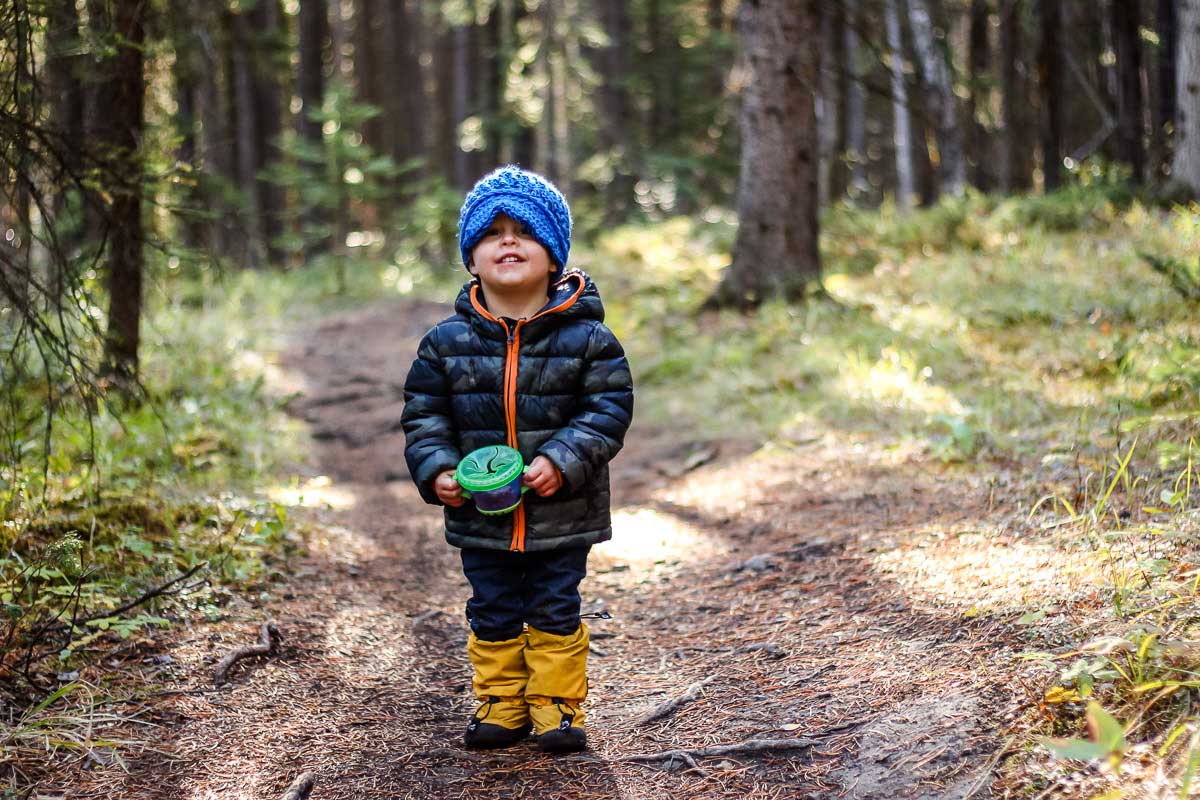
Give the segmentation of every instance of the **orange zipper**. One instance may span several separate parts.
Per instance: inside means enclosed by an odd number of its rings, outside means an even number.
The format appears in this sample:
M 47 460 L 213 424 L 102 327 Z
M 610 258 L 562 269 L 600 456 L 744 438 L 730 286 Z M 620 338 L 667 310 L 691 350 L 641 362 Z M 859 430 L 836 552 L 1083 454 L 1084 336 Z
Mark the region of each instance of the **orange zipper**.
M 576 303 L 586 284 L 581 280 L 578 289 L 564 302 L 553 308 L 544 310 L 527 319 L 518 320 L 511 331 L 506 321 L 493 315 L 478 301 L 479 283 L 471 287 L 470 298 L 473 308 L 485 318 L 499 324 L 504 328 L 507 340 L 505 360 L 504 391 L 503 399 L 506 422 L 506 442 L 508 446 L 519 450 L 517 436 L 517 379 L 519 363 L 520 331 L 525 324 L 548 314 L 565 310 Z M 513 513 L 513 531 L 509 551 L 524 552 L 526 528 L 525 508 L 522 502 Z

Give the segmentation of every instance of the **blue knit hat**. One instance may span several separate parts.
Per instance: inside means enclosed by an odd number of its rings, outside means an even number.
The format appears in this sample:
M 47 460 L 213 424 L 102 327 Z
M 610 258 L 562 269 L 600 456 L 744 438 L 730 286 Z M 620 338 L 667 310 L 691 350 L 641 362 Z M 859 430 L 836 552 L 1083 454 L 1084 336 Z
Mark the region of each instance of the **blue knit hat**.
M 497 215 L 502 212 L 528 226 L 535 239 L 546 248 L 560 272 L 567 262 L 569 252 L 572 222 L 569 208 L 561 192 L 544 176 L 507 164 L 480 179 L 468 194 L 461 209 L 458 230 L 459 244 L 464 265 L 469 264 L 470 252 L 479 241 Z

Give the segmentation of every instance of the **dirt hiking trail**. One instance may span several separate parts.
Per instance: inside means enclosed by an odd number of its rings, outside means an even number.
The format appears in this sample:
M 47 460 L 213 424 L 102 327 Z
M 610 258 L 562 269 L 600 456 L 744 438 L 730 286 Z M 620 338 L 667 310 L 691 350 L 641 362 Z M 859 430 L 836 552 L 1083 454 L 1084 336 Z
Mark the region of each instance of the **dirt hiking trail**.
M 835 432 L 771 452 L 735 440 L 693 443 L 637 420 L 614 467 L 614 540 L 594 548 L 583 590 L 585 611 L 607 610 L 612 620 L 593 619 L 587 754 L 551 758 L 529 743 L 489 754 L 464 751 L 460 736 L 474 705 L 465 653 L 467 588 L 455 550 L 443 542 L 439 510 L 421 503 L 403 466 L 402 385 L 419 336 L 446 311 L 431 304 L 393 300 L 322 320 L 280 357 L 293 413 L 309 424 L 316 444 L 300 514 L 320 532 L 304 556 L 287 565 L 287 586 L 217 626 L 178 630 L 163 679 L 169 686 L 211 687 L 212 665 L 232 648 L 252 641 L 262 620 L 275 619 L 285 638 L 276 657 L 240 661 L 224 689 L 168 694 L 145 716 L 154 740 L 125 758 L 126 768 L 81 770 L 67 798 L 277 799 L 303 771 L 316 773 L 312 800 L 379 798 L 983 798 L 993 796 L 994 769 L 1015 705 L 997 670 L 1021 644 L 1008 621 L 971 611 L 970 591 L 1008 591 L 985 577 L 1003 541 L 972 542 L 1001 483 L 942 475 L 938 464 L 863 444 L 841 444 Z M 1036 593 L 1038 576 L 1032 569 L 1022 591 Z

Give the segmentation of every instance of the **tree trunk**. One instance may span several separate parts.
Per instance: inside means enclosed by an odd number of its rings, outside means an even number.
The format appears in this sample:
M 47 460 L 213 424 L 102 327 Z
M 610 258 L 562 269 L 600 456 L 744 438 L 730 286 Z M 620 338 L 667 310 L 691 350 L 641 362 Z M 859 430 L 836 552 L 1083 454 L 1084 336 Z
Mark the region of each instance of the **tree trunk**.
M 989 75 L 991 67 L 991 50 L 989 34 L 989 0 L 971 0 L 969 30 L 969 61 L 970 85 L 967 113 L 967 157 L 971 183 L 982 191 L 989 191 L 993 185 L 992 159 L 990 155 L 990 139 L 978 116 L 989 107 Z
M 1179 45 L 1176 77 L 1177 89 L 1175 105 L 1177 123 L 1172 173 L 1173 179 L 1186 187 L 1195 196 L 1200 196 L 1200 0 L 1179 0 L 1178 15 Z
M 258 123 L 254 132 L 258 138 L 256 148 L 259 158 L 255 172 L 259 187 L 265 251 L 268 264 L 281 266 L 285 258 L 279 242 L 282 235 L 285 212 L 285 200 L 282 187 L 264 175 L 264 171 L 281 160 L 280 140 L 283 128 L 283 105 L 281 95 L 280 68 L 287 55 L 282 49 L 281 27 L 282 15 L 278 0 L 257 0 L 253 13 L 256 36 L 254 80 L 254 98 Z
M 395 81 L 401 92 L 400 106 L 403 124 L 401 131 L 403 145 L 400 152 L 400 163 L 424 156 L 427 141 L 426 130 L 428 115 L 420 50 L 422 17 L 421 3 L 417 0 L 410 9 L 402 0 L 398 0 L 395 22 L 404 29 L 394 31 L 394 39 L 399 50 L 401 74 L 411 76 L 410 80 Z
M 939 193 L 945 192 L 953 196 L 962 196 L 966 182 L 962 126 L 959 122 L 951 72 L 945 55 L 939 48 L 935 40 L 933 21 L 927 0 L 908 0 L 914 43 L 926 87 L 926 106 L 936 131 L 940 162 L 938 171 Z
M 804 298 L 812 282 L 820 278 L 816 181 L 817 153 L 814 93 L 817 86 L 820 58 L 820 4 L 815 0 L 747 0 L 741 6 L 741 37 L 747 77 L 741 113 L 741 164 L 737 196 L 739 223 L 731 265 L 710 301 L 714 305 L 752 306 L 772 296 Z
M 321 120 L 313 116 L 322 110 L 324 99 L 323 55 L 328 25 L 327 0 L 300 0 L 298 27 L 298 41 L 299 59 L 296 91 L 300 101 L 300 107 L 295 120 L 297 135 L 308 151 L 315 155 L 323 152 L 324 144 Z M 328 252 L 331 244 L 328 237 L 310 238 L 312 231 L 317 230 L 323 222 L 321 209 L 316 204 L 301 197 L 301 224 L 307 233 L 304 237 L 304 260 L 308 262 Z M 308 173 L 306 180 L 315 185 L 321 182 L 325 165 L 318 159 L 303 159 L 300 166 Z
M 822 7 L 821 32 L 822 60 L 820 76 L 820 90 L 817 100 L 816 115 L 818 122 L 818 149 L 819 153 L 818 192 L 821 205 L 829 205 L 833 199 L 833 171 L 835 166 L 839 124 L 838 115 L 840 104 L 837 95 L 837 77 L 838 67 L 835 40 L 839 32 L 837 24 L 839 15 L 835 7 Z
M 257 172 L 262 159 L 259 152 L 258 111 L 252 60 L 253 34 L 252 23 L 243 9 L 233 15 L 233 41 L 232 54 L 236 123 L 237 176 L 245 211 L 243 219 L 246 242 L 242 255 L 244 267 L 258 268 L 265 266 L 268 260 L 264 236 L 265 231 Z
M 434 86 L 436 113 L 434 124 L 435 134 L 430 152 L 431 161 L 436 165 L 435 172 L 458 189 L 466 188 L 457 184 L 454 165 L 457 146 L 457 134 L 454 109 L 454 95 L 455 65 L 453 36 L 449 28 L 439 27 L 433 49 Z
M 324 89 L 323 55 L 328 26 L 326 0 L 300 0 L 298 27 L 298 68 L 296 92 L 300 101 L 300 108 L 296 116 L 296 130 L 301 139 L 314 148 L 322 148 L 322 123 L 312 115 L 320 111 L 323 105 Z
M 59 159 L 66 178 L 56 179 L 51 202 L 54 236 L 57 241 L 56 253 L 53 259 L 49 290 L 57 303 L 69 279 L 64 273 L 66 261 L 82 244 L 82 219 L 68 220 L 67 215 L 71 205 L 76 206 L 76 214 L 82 214 L 84 210 L 77 186 L 82 177 L 82 155 L 85 146 L 83 89 L 77 72 L 81 60 L 78 51 L 80 44 L 79 15 L 73 0 L 54 0 L 47 7 L 46 58 L 45 67 L 50 109 L 49 127 L 52 134 L 61 145 Z
M 906 210 L 912 208 L 915 198 L 915 182 L 912 155 L 911 123 L 906 84 L 903 68 L 903 40 L 897 4 L 900 0 L 885 0 L 885 20 L 891 80 L 891 91 L 894 121 L 893 132 L 897 180 L 896 197 L 897 206 Z
M 1151 179 L 1157 183 L 1170 174 L 1170 136 L 1174 123 L 1175 73 L 1177 54 L 1177 38 L 1175 24 L 1175 0 L 1157 0 L 1155 11 L 1154 28 L 1158 36 L 1158 46 L 1149 50 L 1154 56 L 1153 75 L 1147 65 L 1147 103 L 1151 114 L 1148 162 Z
M 379 38 L 377 34 L 381 17 L 379 5 L 390 0 L 355 0 L 353 24 L 354 50 L 353 66 L 357 89 L 357 99 L 383 111 L 384 105 L 380 83 L 384 72 L 382 68 L 383 60 L 379 54 Z M 362 134 L 364 141 L 374 153 L 386 153 L 391 151 L 391 144 L 388 140 L 384 116 L 380 114 L 369 119 L 362 125 Z
M 1038 54 L 1038 72 L 1040 95 L 1040 126 L 1044 188 L 1048 192 L 1058 189 L 1062 181 L 1062 132 L 1060 104 L 1063 98 L 1063 86 L 1060 53 L 1061 6 L 1059 0 L 1039 0 L 1039 12 L 1041 32 Z
M 599 7 L 600 20 L 608 40 L 595 59 L 601 82 L 599 91 L 600 105 L 599 136 L 601 149 L 607 156 L 611 169 L 611 178 L 606 188 L 605 215 L 610 223 L 622 218 L 632 203 L 634 182 L 631 161 L 634 149 L 630 144 L 629 129 L 628 62 L 626 49 L 630 39 L 630 21 L 626 0 L 601 0 Z
M 473 179 L 469 155 L 462 147 L 460 141 L 462 124 L 470 114 L 470 90 L 473 77 L 471 70 L 470 26 L 464 23 L 454 25 L 451 34 L 453 62 L 452 105 L 451 109 L 454 140 L 453 161 L 453 182 L 459 189 L 465 190 L 472 185 Z
M 106 192 L 111 198 L 108 213 L 106 280 L 109 301 L 103 371 L 121 386 L 131 388 L 138 376 L 143 270 L 143 227 L 141 215 L 142 157 L 139 149 L 144 130 L 144 104 L 143 45 L 145 38 L 142 0 L 114 0 L 110 8 L 97 0 L 92 0 L 90 20 L 101 34 L 112 41 L 112 53 L 96 66 L 98 82 L 108 102 L 94 114 L 91 136 L 106 163 L 102 171 Z
M 333 80 L 338 81 L 343 80 L 350 81 L 355 71 L 354 62 L 347 54 L 351 37 L 348 24 L 343 12 L 342 0 L 332 0 L 329 4 L 328 24 L 332 57 L 331 73 Z
M 1026 136 L 1026 110 L 1028 103 L 1028 95 L 1024 78 L 1020 14 L 1021 10 L 1021 0 L 1001 0 L 1001 40 L 1003 129 L 1003 154 L 1002 159 L 1001 188 L 1006 194 L 1027 189 L 1030 181 L 1029 159 L 1027 155 L 1028 143 Z
M 1159 128 L 1169 128 L 1174 125 L 1175 115 L 1177 86 L 1176 79 L 1178 52 L 1177 0 L 1158 0 L 1157 6 L 1156 25 L 1161 47 L 1158 59 L 1160 109 Z
M 1143 100 L 1140 75 L 1141 69 L 1141 57 L 1138 4 L 1132 0 L 1113 0 L 1111 8 L 1118 77 L 1117 106 L 1117 135 L 1118 159 L 1131 167 L 1134 181 L 1140 182 L 1144 178 L 1145 154 L 1142 141 L 1143 129 Z
M 860 45 L 858 30 L 864 19 L 860 13 L 860 0 L 845 0 L 845 20 L 844 53 L 847 74 L 846 91 L 846 117 L 845 121 L 846 139 L 846 157 L 849 167 L 849 192 L 851 200 L 861 201 L 870 190 L 867 173 L 865 102 L 863 56 Z
M 231 81 L 229 65 L 230 61 L 229 15 L 227 11 L 207 9 L 197 14 L 193 21 L 193 34 L 204 44 L 199 50 L 201 61 L 197 99 L 197 113 L 201 121 L 199 137 L 199 158 L 205 169 L 197 176 L 200 182 L 200 195 L 212 216 L 206 228 L 208 249 L 218 258 L 234 257 L 234 215 L 226 199 L 227 189 L 237 185 L 237 158 L 235 142 L 230 123 L 233 113 L 230 92 L 223 90 Z

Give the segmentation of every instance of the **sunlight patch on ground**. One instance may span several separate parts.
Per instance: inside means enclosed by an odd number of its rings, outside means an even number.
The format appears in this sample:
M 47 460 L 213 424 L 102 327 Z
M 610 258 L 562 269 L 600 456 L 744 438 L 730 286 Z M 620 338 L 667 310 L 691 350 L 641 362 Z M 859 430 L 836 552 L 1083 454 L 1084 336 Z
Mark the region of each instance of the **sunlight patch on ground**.
M 335 563 L 350 565 L 355 565 L 363 561 L 383 557 L 384 551 L 372 537 L 346 527 L 337 525 L 315 525 L 309 537 L 309 549 L 313 555 L 320 555 Z
M 919 367 L 909 354 L 887 346 L 878 359 L 870 360 L 862 354 L 847 354 L 838 384 L 839 389 L 848 397 L 860 399 L 879 406 L 908 409 L 930 413 L 962 414 L 963 408 L 958 399 L 944 388 L 931 382 L 933 375 L 930 367 Z
M 659 562 L 702 560 L 726 553 L 728 549 L 725 545 L 697 528 L 671 515 L 647 508 L 635 508 L 614 512 L 613 517 L 613 539 L 604 544 L 601 553 L 612 561 L 632 566 L 647 567 Z
M 246 376 L 262 376 L 264 383 L 270 394 L 281 397 L 303 392 L 308 388 L 309 382 L 301 373 L 281 367 L 276 361 L 276 354 L 264 355 L 253 350 L 243 349 L 235 354 L 232 365 L 237 373 Z
M 877 554 L 873 559 L 874 569 L 898 582 L 912 598 L 934 602 L 940 606 L 960 606 L 965 612 L 975 608 L 999 611 L 1014 611 L 1071 598 L 1081 590 L 1094 589 L 1100 582 L 1089 557 L 1066 558 L 1060 549 L 997 538 L 993 540 L 988 533 L 970 533 L 948 537 L 943 530 L 924 531 L 937 537 L 911 546 L 902 546 Z
M 267 493 L 271 500 L 292 507 L 317 508 L 328 508 L 332 510 L 343 510 L 355 507 L 358 498 L 351 491 L 335 486 L 330 478 L 322 475 L 314 477 L 297 486 L 271 488 Z

